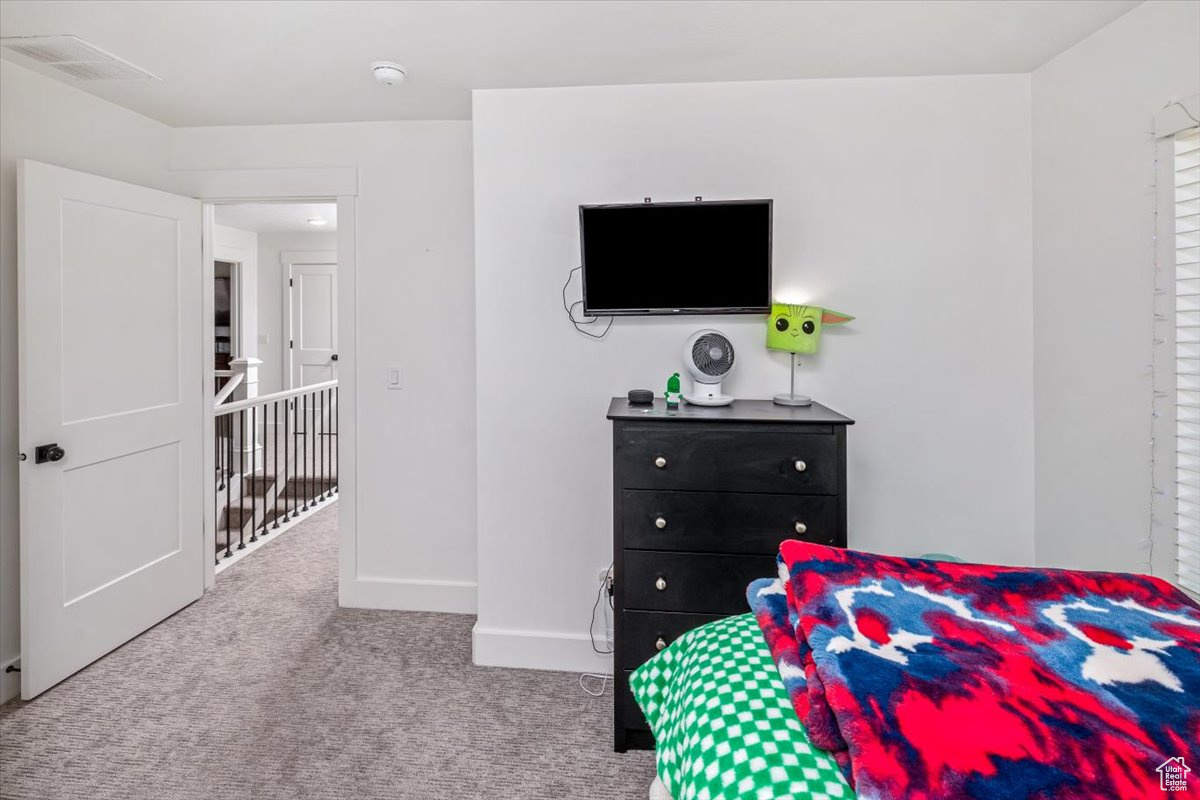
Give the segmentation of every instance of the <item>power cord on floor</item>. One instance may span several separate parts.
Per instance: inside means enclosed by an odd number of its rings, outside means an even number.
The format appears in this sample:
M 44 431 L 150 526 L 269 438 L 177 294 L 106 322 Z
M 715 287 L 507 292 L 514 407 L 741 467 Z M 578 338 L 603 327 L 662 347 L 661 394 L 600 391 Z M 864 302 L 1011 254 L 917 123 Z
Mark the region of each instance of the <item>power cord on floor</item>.
M 606 686 L 612 678 L 611 674 L 588 673 L 580 674 L 579 683 L 584 692 L 593 697 L 600 697 L 604 695 Z M 596 691 L 589 689 L 585 682 L 585 679 L 597 679 L 601 681 L 599 689 Z

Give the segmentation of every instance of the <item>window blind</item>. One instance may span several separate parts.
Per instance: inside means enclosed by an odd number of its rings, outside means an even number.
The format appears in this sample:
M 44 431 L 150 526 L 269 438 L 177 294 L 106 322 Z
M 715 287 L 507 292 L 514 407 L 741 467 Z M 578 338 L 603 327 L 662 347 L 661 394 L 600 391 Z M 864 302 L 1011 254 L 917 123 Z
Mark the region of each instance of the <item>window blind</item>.
M 1192 127 L 1174 136 L 1175 341 L 1176 345 L 1176 492 L 1177 578 L 1180 585 L 1193 592 L 1200 592 L 1200 128 Z

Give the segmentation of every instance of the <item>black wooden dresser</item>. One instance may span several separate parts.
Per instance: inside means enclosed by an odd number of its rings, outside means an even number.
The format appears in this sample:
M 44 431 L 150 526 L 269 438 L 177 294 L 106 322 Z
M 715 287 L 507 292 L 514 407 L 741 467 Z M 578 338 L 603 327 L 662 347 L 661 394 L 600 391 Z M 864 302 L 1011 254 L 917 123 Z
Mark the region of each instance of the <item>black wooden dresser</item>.
M 631 672 L 685 631 L 717 618 L 749 612 L 744 590 L 753 579 L 776 575 L 775 557 L 781 540 L 793 538 L 845 547 L 846 543 L 846 428 L 854 421 L 814 402 L 810 407 L 780 407 L 767 400 L 738 400 L 728 407 L 709 408 L 684 404 L 670 412 L 661 397 L 651 406 L 630 405 L 625 398 L 614 398 L 607 413 L 614 430 L 614 603 L 615 751 L 652 748 L 655 742 L 627 684 Z

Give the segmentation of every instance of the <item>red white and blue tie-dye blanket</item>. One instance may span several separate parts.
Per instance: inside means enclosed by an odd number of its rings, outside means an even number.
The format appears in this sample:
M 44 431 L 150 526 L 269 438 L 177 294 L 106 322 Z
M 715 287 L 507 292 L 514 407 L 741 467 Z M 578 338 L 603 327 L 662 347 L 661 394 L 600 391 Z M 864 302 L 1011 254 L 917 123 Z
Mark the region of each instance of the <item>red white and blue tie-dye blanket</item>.
M 1157 769 L 1169 760 L 1200 770 L 1200 609 L 1181 592 L 1159 579 L 1138 575 L 1003 567 L 896 558 L 791 541 L 780 546 L 781 581 L 767 579 L 750 584 L 748 597 L 800 717 L 813 743 L 835 754 L 860 798 L 1005 800 L 1164 797 Z M 1200 796 L 1200 771 L 1190 786 Z

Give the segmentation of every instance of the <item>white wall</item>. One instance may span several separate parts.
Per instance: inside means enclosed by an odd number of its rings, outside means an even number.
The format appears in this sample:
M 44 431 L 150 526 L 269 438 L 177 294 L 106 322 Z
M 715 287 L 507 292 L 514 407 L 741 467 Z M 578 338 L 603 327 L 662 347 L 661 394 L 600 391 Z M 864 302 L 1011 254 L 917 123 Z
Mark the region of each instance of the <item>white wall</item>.
M 19 568 L 18 463 L 13 455 L 18 452 L 17 327 L 16 161 L 26 158 L 159 188 L 167 188 L 165 179 L 170 131 L 166 126 L 5 61 L 0 61 L 0 454 L 0 545 L 0 702 L 17 693 L 18 673 L 3 674 L 3 668 L 19 654 Z
M 1184 99 L 1200 91 L 1200 4 L 1193 2 L 1146 2 L 1033 73 L 1035 413 L 1036 437 L 1036 556 L 1039 564 L 1078 568 L 1146 571 L 1149 552 L 1144 543 L 1150 520 L 1149 435 L 1153 233 L 1155 147 L 1149 134 L 1155 113 L 1171 100 Z M 1157 574 L 1170 575 L 1174 536 L 1160 529 L 1154 566 Z M 1160 444 L 1159 455 L 1166 463 L 1172 451 L 1170 439 Z
M 215 169 L 355 166 L 359 177 L 356 230 L 358 423 L 357 579 L 341 586 L 341 600 L 348 605 L 472 612 L 475 608 L 475 397 L 470 122 L 399 122 L 314 125 L 174 129 L 171 165 L 176 169 Z M 403 369 L 403 390 L 386 389 L 387 368 L 394 365 Z
M 859 421 L 849 432 L 850 546 L 892 553 L 952 552 L 970 559 L 1026 564 L 1034 558 L 1029 77 L 1015 76 L 841 80 L 476 91 L 474 113 L 479 508 L 479 619 L 475 634 L 476 662 L 570 669 L 599 667 L 586 637 L 598 571 L 611 561 L 611 429 L 604 417 L 609 398 L 638 385 L 661 391 L 691 330 L 712 325 L 732 336 L 739 364 L 727 387 L 739 397 L 768 397 L 788 386 L 788 356 L 764 350 L 764 318 L 618 319 L 604 342 L 586 340 L 565 319 L 559 291 L 579 257 L 576 206 L 585 202 L 774 197 L 774 258 L 777 293 L 799 293 L 859 319 L 826 335 L 821 353 L 802 367 L 802 390 Z
M 337 252 L 337 232 L 314 232 L 258 233 L 258 358 L 263 362 L 259 371 L 259 394 L 266 394 L 281 391 L 284 387 L 288 349 L 288 339 L 284 326 L 284 305 L 286 293 L 286 269 L 280 258 L 282 252 L 326 251 Z

